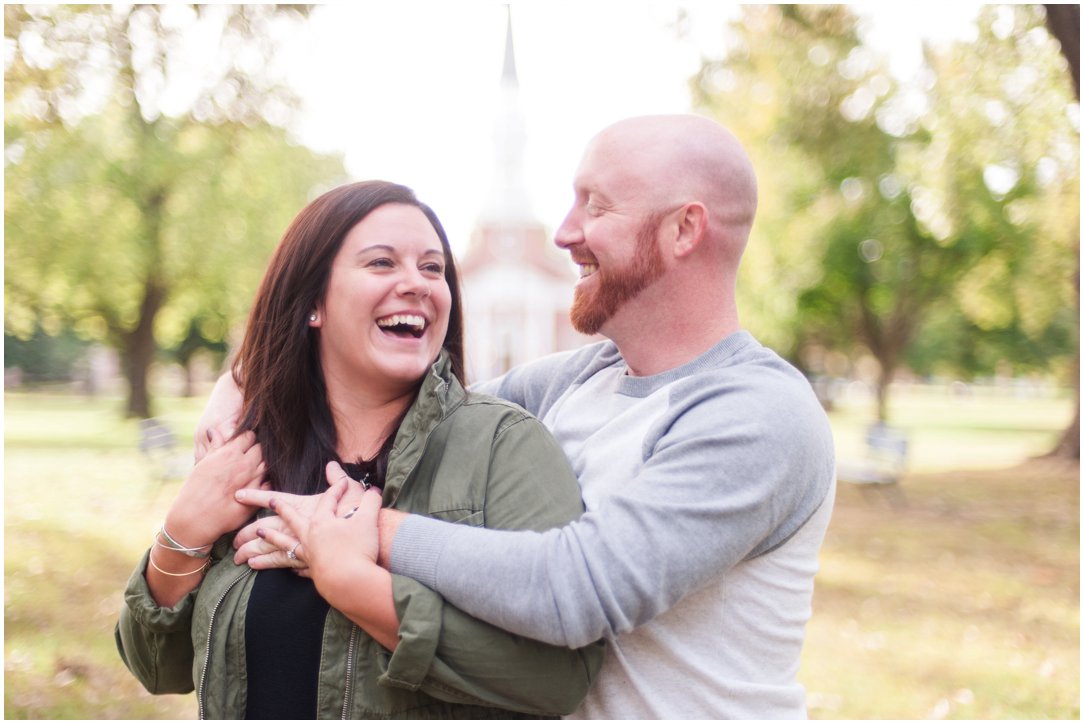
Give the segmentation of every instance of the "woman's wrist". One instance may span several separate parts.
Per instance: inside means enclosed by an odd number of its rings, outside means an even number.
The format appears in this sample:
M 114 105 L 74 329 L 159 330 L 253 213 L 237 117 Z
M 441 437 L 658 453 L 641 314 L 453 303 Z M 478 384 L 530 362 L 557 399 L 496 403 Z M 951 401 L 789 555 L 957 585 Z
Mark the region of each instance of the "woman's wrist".
M 168 550 L 182 553 L 187 556 L 192 558 L 205 559 L 209 557 L 213 543 L 209 543 L 193 547 L 186 546 L 175 539 L 169 532 L 164 524 L 161 529 L 156 533 L 154 541 L 155 545 Z
M 170 511 L 167 515 L 161 528 L 155 536 L 156 547 L 160 547 L 176 551 L 184 552 L 193 557 L 202 557 L 194 554 L 208 551 L 222 534 L 209 529 L 206 525 L 200 525 L 195 521 L 190 522 L 183 516 Z
M 197 575 L 203 573 L 210 564 L 210 558 L 194 559 L 177 551 L 155 545 L 148 555 L 148 565 L 159 573 L 174 578 L 191 578 L 193 582 L 198 580 Z

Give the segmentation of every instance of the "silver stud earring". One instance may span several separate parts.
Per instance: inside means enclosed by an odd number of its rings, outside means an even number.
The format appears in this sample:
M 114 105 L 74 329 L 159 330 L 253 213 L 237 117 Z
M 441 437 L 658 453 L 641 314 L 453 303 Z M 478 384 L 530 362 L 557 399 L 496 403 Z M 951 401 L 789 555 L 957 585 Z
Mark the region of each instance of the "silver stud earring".
M 316 322 L 318 318 L 317 314 L 318 313 L 314 312 L 309 315 L 309 321 L 312 322 Z

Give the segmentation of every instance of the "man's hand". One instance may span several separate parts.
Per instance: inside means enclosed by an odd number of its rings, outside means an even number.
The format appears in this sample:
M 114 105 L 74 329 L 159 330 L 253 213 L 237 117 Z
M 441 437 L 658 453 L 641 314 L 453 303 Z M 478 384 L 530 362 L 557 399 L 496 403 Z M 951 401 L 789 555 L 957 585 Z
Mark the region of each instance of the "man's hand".
M 221 376 L 216 383 L 206 406 L 197 424 L 195 435 L 195 459 L 197 463 L 214 448 L 214 434 L 225 441 L 232 438 L 238 424 L 244 398 L 231 373 L 227 372 Z

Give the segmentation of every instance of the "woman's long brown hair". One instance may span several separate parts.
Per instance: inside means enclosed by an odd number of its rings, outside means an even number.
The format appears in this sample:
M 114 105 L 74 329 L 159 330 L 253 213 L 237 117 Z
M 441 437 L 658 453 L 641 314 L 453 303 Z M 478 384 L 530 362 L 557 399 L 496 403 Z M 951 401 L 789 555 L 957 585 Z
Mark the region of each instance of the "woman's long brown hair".
M 376 208 L 389 203 L 405 204 L 418 208 L 430 221 L 444 248 L 446 277 L 451 293 L 450 321 L 443 346 L 450 358 L 453 375 L 464 382 L 462 305 L 456 266 L 445 231 L 432 209 L 418 201 L 411 188 L 383 181 L 366 181 L 341 186 L 318 197 L 298 214 L 284 234 L 273 255 L 251 309 L 245 336 L 231 370 L 244 395 L 240 430 L 255 430 L 274 490 L 310 495 L 326 488 L 324 468 L 330 460 L 340 461 L 336 451 L 337 440 L 320 361 L 317 329 L 308 326 L 309 316 L 326 294 L 333 261 L 349 231 Z M 390 444 L 383 447 L 385 458 Z

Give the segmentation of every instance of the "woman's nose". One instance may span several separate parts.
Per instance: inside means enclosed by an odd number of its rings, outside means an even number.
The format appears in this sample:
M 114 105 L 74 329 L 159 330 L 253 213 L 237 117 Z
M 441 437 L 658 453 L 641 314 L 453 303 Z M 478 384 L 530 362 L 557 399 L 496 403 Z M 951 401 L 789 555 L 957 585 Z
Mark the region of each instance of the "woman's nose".
M 419 298 L 423 298 L 428 297 L 431 293 L 431 289 L 429 281 L 426 277 L 417 270 L 408 270 L 404 271 L 404 275 L 397 285 L 397 292 L 401 295 L 413 295 Z

